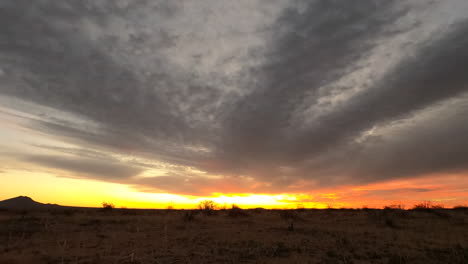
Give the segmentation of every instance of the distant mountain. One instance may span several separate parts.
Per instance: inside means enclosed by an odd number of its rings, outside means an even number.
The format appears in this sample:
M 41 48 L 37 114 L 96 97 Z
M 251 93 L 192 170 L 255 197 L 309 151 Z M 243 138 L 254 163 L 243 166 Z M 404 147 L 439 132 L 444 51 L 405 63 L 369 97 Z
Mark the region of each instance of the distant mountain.
M 18 197 L 9 199 L 1 201 L 0 202 L 0 208 L 12 209 L 21 210 L 41 209 L 56 208 L 61 208 L 61 206 L 54 204 L 46 204 L 40 203 L 35 201 L 29 197 L 25 196 L 20 196 Z

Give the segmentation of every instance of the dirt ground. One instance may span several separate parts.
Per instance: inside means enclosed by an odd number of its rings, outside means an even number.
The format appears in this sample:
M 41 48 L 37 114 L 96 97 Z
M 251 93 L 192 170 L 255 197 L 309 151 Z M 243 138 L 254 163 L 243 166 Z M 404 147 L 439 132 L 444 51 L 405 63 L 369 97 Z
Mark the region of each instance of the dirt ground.
M 468 210 L 431 209 L 427 210 L 373 210 L 369 209 L 355 210 L 348 209 L 334 210 L 223 210 L 206 212 L 182 210 L 72 209 L 28 212 L 1 210 L 0 215 L 0 263 L 22 264 L 33 263 L 215 263 L 422 263 L 468 263 Z

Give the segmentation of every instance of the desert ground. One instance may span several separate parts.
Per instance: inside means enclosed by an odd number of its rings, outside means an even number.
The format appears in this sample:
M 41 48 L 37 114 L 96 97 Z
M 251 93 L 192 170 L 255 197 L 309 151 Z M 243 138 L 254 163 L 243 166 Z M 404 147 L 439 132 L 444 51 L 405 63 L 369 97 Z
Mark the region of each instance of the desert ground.
M 468 212 L 467 208 L 453 209 L 431 209 L 419 210 L 377 209 L 271 210 L 258 209 L 248 210 L 160 210 L 100 209 L 74 209 L 18 211 L 4 209 L 0 211 L 0 264 L 55 263 L 213 263 L 408 263 L 468 263 Z

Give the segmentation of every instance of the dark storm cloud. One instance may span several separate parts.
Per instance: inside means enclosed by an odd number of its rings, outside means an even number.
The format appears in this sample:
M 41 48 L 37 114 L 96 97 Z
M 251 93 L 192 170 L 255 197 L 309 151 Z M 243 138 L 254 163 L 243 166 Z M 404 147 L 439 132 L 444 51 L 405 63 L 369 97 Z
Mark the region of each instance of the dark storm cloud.
M 169 163 L 182 170 L 172 169 L 164 176 L 130 180 L 144 169 L 101 157 L 97 153 L 55 148 L 66 155 L 83 156 L 81 160 L 46 156 L 31 156 L 28 161 L 101 179 L 124 181 L 141 189 L 199 194 L 225 189 L 234 191 L 269 192 L 308 191 L 318 186 L 361 183 L 428 174 L 458 172 L 468 169 L 467 108 L 468 76 L 465 71 L 468 65 L 468 23 L 463 11 L 467 4 L 457 0 L 423 5 L 416 1 L 292 1 L 287 4 L 280 1 L 255 1 L 238 3 L 210 1 L 197 4 L 181 1 L 22 1 L 4 0 L 0 5 L 0 51 L 0 94 L 14 97 L 70 114 L 66 118 L 47 111 L 28 123 L 27 127 L 83 147 Z M 215 179 L 190 172 L 189 168 L 224 177 Z M 451 10 L 453 19 L 441 17 L 437 9 Z M 32 109 L 16 106 L 17 110 L 34 114 Z M 423 37 L 430 29 L 435 34 Z M 246 177 L 257 184 L 246 183 Z M 243 14 L 258 9 L 258 13 Z
M 128 142 L 138 145 L 143 137 L 150 135 L 152 139 L 166 138 L 192 141 L 183 134 L 196 129 L 189 128 L 168 104 L 164 94 L 159 92 L 157 87 L 150 86 L 143 80 L 138 80 L 134 73 L 114 62 L 110 55 L 105 53 L 107 47 L 99 46 L 80 34 L 77 24 L 82 20 L 91 21 L 97 25 L 106 24 L 106 9 L 100 10 L 100 3 L 105 3 L 104 7 L 114 10 L 113 1 L 90 3 L 67 2 L 59 3 L 48 1 L 40 1 L 33 4 L 27 1 L 5 1 L 0 9 L 2 24 L 7 26 L 1 29 L 1 40 L 2 58 L 7 76 L 14 85 L 2 85 L 2 92 L 8 95 L 13 95 L 52 107 L 81 115 L 100 123 L 106 131 L 106 136 L 100 139 L 106 140 L 107 135 L 115 135 Z M 160 81 L 171 81 L 169 76 L 159 75 Z M 181 96 L 175 91 L 170 97 Z M 97 44 L 107 44 L 105 40 Z
M 415 111 L 423 109 L 436 102 L 455 96 L 467 90 L 468 77 L 463 69 L 468 65 L 468 49 L 464 48 L 468 45 L 468 24 L 464 23 L 457 26 L 443 39 L 422 47 L 418 53 L 402 62 L 397 69 L 388 73 L 383 79 L 373 87 L 358 94 L 353 99 L 346 102 L 331 113 L 317 121 L 323 125 L 306 132 L 305 137 L 295 150 L 304 156 L 310 154 L 300 146 L 308 147 L 313 151 L 317 152 L 331 144 L 357 136 L 361 132 L 374 126 L 407 116 Z
M 394 131 L 389 131 L 387 135 L 378 136 L 369 140 L 361 152 L 359 162 L 364 165 L 357 171 L 365 174 L 362 178 L 367 180 L 371 178 L 382 179 L 400 176 L 449 173 L 458 173 L 466 171 L 468 167 L 467 157 L 468 153 L 468 142 L 464 139 L 468 131 L 468 123 L 463 121 L 465 116 L 468 112 L 467 95 L 455 99 L 444 108 L 440 106 L 433 113 L 419 119 L 413 119 L 413 123 Z
M 265 80 L 248 96 L 239 100 L 230 113 L 226 128 L 228 136 L 225 140 L 228 144 L 222 147 L 230 151 L 234 159 L 244 159 L 256 162 L 260 159 L 269 160 L 280 155 L 279 161 L 272 160 L 273 163 L 281 162 L 291 154 L 283 155 L 279 151 L 292 144 L 302 147 L 306 144 L 316 149 L 318 144 L 328 144 L 335 140 L 333 136 L 328 140 L 322 140 L 323 135 L 310 135 L 309 131 L 296 136 L 296 128 L 292 127 L 291 120 L 307 94 L 313 94 L 313 99 L 306 104 L 315 104 L 319 98 L 318 89 L 347 71 L 353 61 L 364 55 L 374 44 L 371 38 L 382 34 L 388 24 L 393 22 L 406 11 L 394 7 L 391 0 L 379 5 L 374 1 L 345 2 L 335 1 L 311 1 L 303 13 L 293 9 L 286 10 L 284 15 L 277 21 L 278 27 L 284 32 L 271 47 L 267 64 L 258 75 Z M 317 129 L 336 130 L 333 124 Z M 293 132 L 293 142 L 287 140 Z M 310 139 L 317 141 L 307 144 Z M 302 135 L 308 139 L 297 138 Z

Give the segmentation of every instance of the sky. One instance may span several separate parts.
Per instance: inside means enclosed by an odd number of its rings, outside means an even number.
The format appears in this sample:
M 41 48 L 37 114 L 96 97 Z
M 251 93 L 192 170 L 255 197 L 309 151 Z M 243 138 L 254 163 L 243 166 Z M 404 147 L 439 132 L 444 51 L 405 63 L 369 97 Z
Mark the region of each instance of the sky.
M 389 1 L 368 0 L 346 1 L 324 0 L 203 0 L 199 1 L 179 0 L 61 0 L 0 0 L 0 187 L 0 200 L 26 194 L 39 201 L 79 206 L 99 206 L 104 201 L 120 206 L 140 208 L 192 208 L 202 199 L 212 199 L 221 205 L 235 203 L 245 207 L 285 208 L 306 207 L 380 207 L 392 204 L 412 205 L 425 201 L 451 206 L 468 204 L 468 19 L 468 2 L 464 0 L 431 1 L 427 0 Z

